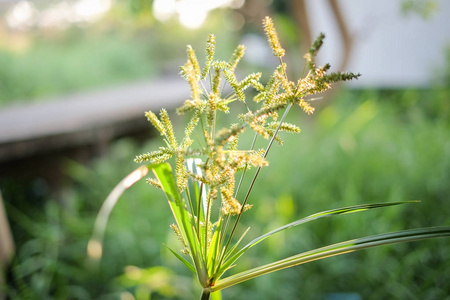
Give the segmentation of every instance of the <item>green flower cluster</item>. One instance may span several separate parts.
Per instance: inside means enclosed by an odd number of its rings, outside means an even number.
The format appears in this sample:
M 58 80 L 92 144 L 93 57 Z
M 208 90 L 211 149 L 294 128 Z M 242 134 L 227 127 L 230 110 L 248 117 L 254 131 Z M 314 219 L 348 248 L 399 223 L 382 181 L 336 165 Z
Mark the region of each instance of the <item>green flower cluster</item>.
M 136 162 L 162 163 L 174 156 L 176 161 L 175 170 L 178 188 L 182 193 L 186 188 L 189 177 L 208 186 L 207 203 L 214 201 L 220 193 L 222 201 L 221 211 L 225 215 L 242 213 L 243 207 L 235 198 L 235 176 L 237 171 L 249 166 L 260 167 L 268 165 L 263 150 L 246 149 L 242 150 L 237 149 L 239 135 L 249 128 L 266 139 L 273 137 L 279 142 L 283 142 L 276 133 L 283 131 L 297 133 L 301 131 L 296 125 L 278 121 L 278 113 L 293 104 L 297 104 L 308 114 L 314 113 L 314 109 L 305 97 L 328 90 L 332 82 L 349 80 L 358 78 L 359 74 L 347 73 L 327 73 L 330 66 L 316 67 L 314 59 L 323 42 L 324 34 L 320 35 L 306 55 L 308 71 L 305 77 L 298 79 L 296 83 L 288 80 L 286 73 L 286 65 L 282 61 L 285 51 L 281 46 L 272 21 L 268 16 L 263 21 L 264 29 L 273 52 L 281 60 L 266 85 L 260 83 L 261 73 L 253 73 L 239 81 L 235 73 L 236 67 L 246 51 L 243 45 L 237 47 L 229 61 L 215 60 L 216 39 L 214 35 L 209 35 L 207 42 L 205 67 L 201 68 L 195 52 L 191 46 L 187 47 L 187 61 L 181 68 L 181 74 L 191 86 L 191 97 L 176 111 L 180 114 L 193 113 L 186 127 L 184 139 L 179 143 L 175 137 L 172 125 L 166 110 L 162 109 L 159 116 L 150 111 L 146 113 L 147 118 L 164 138 L 167 146 L 136 157 Z M 255 111 L 248 109 L 247 113 L 239 115 L 235 123 L 230 124 L 229 128 L 216 129 L 216 118 L 218 113 L 230 113 L 229 104 L 237 100 L 246 103 L 247 99 L 244 91 L 252 87 L 257 93 L 252 99 L 261 106 Z M 200 157 L 204 162 L 200 165 L 204 172 L 200 175 L 187 170 L 184 163 L 192 157 Z M 196 149 L 190 148 L 193 142 L 191 135 L 199 125 L 204 137 L 203 147 Z M 233 95 L 225 97 L 221 96 L 223 79 L 231 87 Z M 209 80 L 210 91 L 205 88 L 207 77 Z M 159 187 L 153 179 L 148 181 Z

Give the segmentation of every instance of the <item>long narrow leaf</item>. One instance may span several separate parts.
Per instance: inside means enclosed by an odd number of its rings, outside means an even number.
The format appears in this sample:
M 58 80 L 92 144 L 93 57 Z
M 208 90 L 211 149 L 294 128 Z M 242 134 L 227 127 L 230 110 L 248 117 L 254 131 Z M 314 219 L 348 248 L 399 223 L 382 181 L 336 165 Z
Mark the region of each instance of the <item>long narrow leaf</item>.
M 390 202 L 370 204 L 366 204 L 347 207 L 316 213 L 307 217 L 298 220 L 280 227 L 254 239 L 245 246 L 224 263 L 221 267 L 222 274 L 224 272 L 245 252 L 249 249 L 270 236 L 274 234 L 293 227 L 315 220 L 322 218 L 327 217 L 338 215 L 360 212 L 372 209 L 409 203 L 414 203 L 419 201 L 403 201 L 401 202 Z
M 165 187 L 166 196 L 168 194 L 173 198 L 177 198 L 176 193 L 173 189 L 173 185 L 170 181 L 171 177 L 171 172 L 170 165 L 166 164 L 151 164 L 139 167 L 125 177 L 117 184 L 104 201 L 96 218 L 94 225 L 93 234 L 88 244 L 87 251 L 90 258 L 97 260 L 101 258 L 103 250 L 103 240 L 104 234 L 109 217 L 113 209 L 124 192 L 138 181 L 147 175 L 150 170 L 156 171 L 158 173 L 161 184 Z
M 219 250 L 219 245 L 221 238 L 221 228 L 223 223 L 223 219 L 220 219 L 214 231 L 210 244 L 207 255 L 207 262 L 208 270 L 215 270 L 216 265 L 218 261 L 219 254 L 220 248 Z
M 171 208 L 172 212 L 183 237 L 185 239 L 189 246 L 190 253 L 194 263 L 198 278 L 201 283 L 206 284 L 208 279 L 205 261 L 201 259 L 201 248 L 199 248 L 198 236 L 195 230 L 195 223 L 189 213 L 186 204 L 178 191 L 173 173 L 170 164 L 167 163 L 163 163 L 152 169 L 155 175 L 159 180 L 168 199 L 170 208 Z
M 239 239 L 228 252 L 228 253 L 224 254 L 226 253 L 222 254 L 224 255 L 224 259 L 228 260 L 229 257 L 235 250 L 239 245 L 250 229 L 250 227 L 249 226 L 241 236 Z
M 173 254 L 190 270 L 195 274 L 196 274 L 196 272 L 195 268 L 190 262 L 185 259 L 174 250 L 170 248 L 170 247 L 166 245 L 166 246 L 172 253 Z
M 263 275 L 276 271 L 313 261 L 335 256 L 360 250 L 388 244 L 392 244 L 402 242 L 408 242 L 425 239 L 450 236 L 450 225 L 443 227 L 423 228 L 383 234 L 356 239 L 320 248 L 293 256 L 279 261 L 262 266 L 239 273 L 223 279 L 216 282 L 214 286 L 209 288 L 210 291 L 217 291 L 234 285 Z
M 160 182 L 168 199 L 170 207 L 183 236 L 189 244 L 193 260 L 200 280 L 203 282 L 207 282 L 207 274 L 205 264 L 199 258 L 200 249 L 195 246 L 199 244 L 196 243 L 190 216 L 186 208 L 183 200 L 178 192 L 170 164 L 165 163 L 153 164 L 139 167 L 128 175 L 113 189 L 104 202 L 95 221 L 94 226 L 93 234 L 88 244 L 87 249 L 88 257 L 94 260 L 99 260 L 103 252 L 103 238 L 107 223 L 112 210 L 125 190 L 147 175 L 151 169 Z
M 154 165 L 148 166 L 141 166 L 122 179 L 110 193 L 106 199 L 103 203 L 97 216 L 95 221 L 94 226 L 93 234 L 88 244 L 87 249 L 88 256 L 92 259 L 97 260 L 101 258 L 103 251 L 103 239 L 107 223 L 112 210 L 116 204 L 118 200 L 125 190 L 144 177 L 153 166 Z

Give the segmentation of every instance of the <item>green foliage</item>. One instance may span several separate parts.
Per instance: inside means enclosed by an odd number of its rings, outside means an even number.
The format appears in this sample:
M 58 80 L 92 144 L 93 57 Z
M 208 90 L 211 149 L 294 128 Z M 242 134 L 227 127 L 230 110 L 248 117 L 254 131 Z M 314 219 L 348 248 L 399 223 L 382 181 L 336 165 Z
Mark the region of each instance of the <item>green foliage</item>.
M 333 103 L 324 108 L 317 108 L 316 115 L 299 118 L 297 114 L 291 114 L 288 120 L 298 122 L 302 130 L 300 146 L 281 147 L 275 144 L 269 157 L 272 165 L 260 173 L 258 189 L 254 189 L 250 200 L 258 203 L 242 220 L 251 229 L 246 236 L 247 241 L 295 220 L 297 216 L 306 216 L 329 208 L 355 205 L 364 202 L 396 201 L 418 199 L 421 203 L 320 220 L 271 236 L 240 258 L 237 272 L 305 251 L 352 238 L 408 228 L 438 224 L 449 225 L 448 196 L 450 192 L 450 148 L 446 139 L 450 134 L 450 123 L 444 112 L 447 106 L 448 90 L 349 91 L 336 94 Z M 0 182 L 19 252 L 12 268 L 7 290 L 13 299 L 109 299 L 124 293 L 136 296 L 151 292 L 152 299 L 183 299 L 183 297 L 155 291 L 144 279 L 147 273 L 156 274 L 155 266 L 164 265 L 162 278 L 172 285 L 170 273 L 181 276 L 176 281 L 185 298 L 194 298 L 198 290 L 192 291 L 190 274 L 161 242 L 179 250 L 178 238 L 167 228 L 171 223 L 167 203 L 161 200 L 161 193 L 142 182 L 136 184 L 123 195 L 112 213 L 106 235 L 103 259 L 98 273 L 90 271 L 84 263 L 87 242 L 102 199 L 121 178 L 123 171 L 135 167 L 132 161 L 134 154 L 159 146 L 158 138 L 140 148 L 129 140 L 122 140 L 111 147 L 107 155 L 87 168 L 72 161 L 67 171 L 76 182 L 64 197 L 64 206 L 53 203 L 53 209 L 42 209 L 44 201 L 23 195 L 23 185 L 13 189 Z M 448 272 L 450 245 L 445 238 L 416 243 L 383 247 L 319 261 L 263 276 L 223 291 L 223 299 L 324 299 L 330 293 L 353 293 L 364 299 L 445 299 L 450 289 Z M 45 254 L 49 263 L 56 266 L 57 273 L 37 269 L 19 277 L 17 272 L 34 265 L 33 261 L 42 261 Z M 52 251 L 38 252 L 37 244 L 43 250 L 56 248 L 49 232 L 59 232 L 59 256 L 50 258 Z M 282 138 L 288 146 L 297 143 L 300 136 L 286 135 Z M 11 207 L 17 207 L 28 217 L 29 223 L 17 216 Z M 47 294 L 34 282 L 48 282 Z M 60 217 L 50 217 L 51 211 L 56 209 Z M 37 228 L 32 233 L 18 228 Z M 25 199 L 33 207 L 23 206 Z M 141 274 L 135 267 L 144 269 Z M 183 132 L 181 127 L 174 132 Z
M 19 101 L 36 101 L 43 98 L 110 86 L 138 80 L 143 80 L 156 75 L 165 75 L 166 71 L 173 74 L 180 63 L 179 58 L 184 55 L 184 49 L 178 45 L 190 43 L 195 47 L 203 44 L 205 35 L 214 30 L 224 43 L 216 52 L 218 56 L 233 50 L 229 45 L 233 45 L 236 35 L 234 31 L 227 27 L 228 15 L 212 12 L 208 20 L 208 29 L 187 30 L 175 21 L 163 24 L 154 20 L 149 2 L 137 0 L 135 1 L 118 1 L 107 15 L 97 22 L 81 27 L 75 25 L 64 30 L 54 29 L 38 30 L 21 33 L 19 43 L 14 39 L 5 40 L 0 50 L 0 107 Z
M 404 14 L 416 14 L 420 16 L 424 19 L 431 19 L 436 12 L 439 8 L 439 4 L 434 0 L 427 0 L 423 1 L 413 0 L 403 0 L 401 4 L 401 7 Z
M 301 249 L 307 250 L 354 237 L 407 228 L 437 224 L 449 225 L 448 214 L 449 175 L 450 167 L 448 143 L 444 137 L 449 134 L 450 124 L 447 118 L 438 117 L 447 105 L 447 101 L 440 102 L 437 96 L 444 91 L 409 90 L 405 91 L 353 91 L 338 95 L 333 104 L 317 112 L 317 120 L 312 127 L 307 125 L 312 121 L 300 121 L 303 128 L 301 147 L 274 148 L 272 153 L 270 172 L 260 174 L 260 188 L 254 191 L 254 197 L 263 203 L 278 203 L 286 198 L 286 190 L 294 201 L 294 214 L 306 215 L 329 207 L 331 202 L 336 206 L 354 205 L 362 202 L 393 201 L 408 199 L 421 199 L 419 204 L 373 212 L 326 220 L 303 227 L 285 235 L 272 243 L 268 240 L 265 248 L 258 252 L 251 252 L 255 261 L 269 262 L 272 253 L 278 257 L 296 254 Z M 271 279 L 258 279 L 224 292 L 225 297 L 233 298 L 235 289 L 249 299 L 259 299 L 252 292 L 259 289 L 259 297 L 278 298 L 277 294 L 265 286 L 287 285 L 283 298 L 322 299 L 326 294 L 336 292 L 357 292 L 364 299 L 396 298 L 403 299 L 445 298 L 450 287 L 446 270 L 449 266 L 447 253 L 450 249 L 448 241 L 444 239 L 416 244 L 380 248 L 318 262 L 271 275 Z M 268 214 L 265 210 L 273 211 L 271 204 L 267 204 L 255 214 L 261 214 L 253 228 L 261 227 L 263 232 L 287 222 L 276 214 Z M 407 105 L 408 101 L 417 97 L 424 100 Z M 284 139 L 287 144 L 294 142 L 294 138 L 289 136 Z M 284 179 L 273 174 L 293 174 Z M 442 107 L 432 113 L 429 107 Z M 285 245 L 284 249 L 276 248 L 281 242 Z
M 123 37 L 119 38 L 111 36 L 93 36 L 86 38 L 80 38 L 74 34 L 73 40 L 69 37 L 64 41 L 45 41 L 38 42 L 29 49 L 22 53 L 16 53 L 9 50 L 0 50 L 0 57 L 0 106 L 19 100 L 29 100 L 100 87 L 117 83 L 129 81 L 135 79 L 148 77 L 156 73 L 153 62 L 144 44 Z
M 121 295 L 128 294 L 126 290 L 130 282 L 121 280 L 125 270 L 133 274 L 133 268 L 162 265 L 170 266 L 174 264 L 160 253 L 165 251 L 161 244 L 168 232 L 160 229 L 168 226 L 169 211 L 154 209 L 156 204 L 147 200 L 153 196 L 156 200 L 160 196 L 158 191 L 148 191 L 148 186 L 143 182 L 132 187 L 118 204 L 111 216 L 112 221 L 106 232 L 105 250 L 102 262 L 97 265 L 91 264 L 86 258 L 86 248 L 101 201 L 96 200 L 106 197 L 110 186 L 120 179 L 120 169 L 129 169 L 135 166 L 129 154 L 136 152 L 137 146 L 130 141 L 124 140 L 116 144 L 104 159 L 96 162 L 88 168 L 74 161 L 67 161 L 67 171 L 73 180 L 71 190 L 64 193 L 62 199 L 48 199 L 44 202 L 30 197 L 32 187 L 26 191 L 26 184 L 20 184 L 16 189 L 12 183 L 0 182 L 6 205 L 7 213 L 14 232 L 17 254 L 9 271 L 9 278 L 6 287 L 0 287 L 11 299 L 120 299 Z M 175 277 L 160 269 L 154 269 L 152 274 L 162 274 L 171 284 L 174 280 L 184 284 L 184 289 L 175 285 L 170 292 L 165 286 L 152 286 L 145 290 L 150 292 L 157 298 L 167 294 L 174 299 L 180 299 L 192 292 L 186 283 L 192 281 L 183 270 L 178 270 Z M 171 268 L 176 271 L 176 266 Z

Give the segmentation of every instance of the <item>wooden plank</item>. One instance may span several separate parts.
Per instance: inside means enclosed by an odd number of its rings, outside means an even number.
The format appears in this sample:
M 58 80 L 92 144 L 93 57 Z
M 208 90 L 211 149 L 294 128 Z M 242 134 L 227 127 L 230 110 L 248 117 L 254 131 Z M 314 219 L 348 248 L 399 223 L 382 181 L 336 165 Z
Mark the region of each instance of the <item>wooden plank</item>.
M 181 78 L 169 77 L 147 82 L 133 84 L 108 90 L 72 95 L 37 103 L 10 107 L 0 110 L 0 162 L 29 156 L 40 149 L 50 150 L 65 147 L 69 144 L 86 144 L 93 143 L 106 134 L 108 139 L 129 130 L 139 122 L 145 121 L 144 112 L 148 110 L 158 111 L 162 107 L 170 109 L 179 106 L 190 94 L 188 84 Z

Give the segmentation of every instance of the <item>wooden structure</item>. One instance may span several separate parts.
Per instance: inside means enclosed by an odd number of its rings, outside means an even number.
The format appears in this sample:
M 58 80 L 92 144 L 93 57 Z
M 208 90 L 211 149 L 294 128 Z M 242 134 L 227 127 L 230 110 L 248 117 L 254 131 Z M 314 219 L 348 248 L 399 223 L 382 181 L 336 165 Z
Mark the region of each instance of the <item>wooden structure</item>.
M 163 107 L 170 109 L 180 105 L 189 95 L 189 86 L 181 79 L 170 77 L 148 82 L 139 83 L 103 91 L 78 94 L 32 104 L 8 107 L 0 111 L 0 165 L 24 159 L 44 153 L 55 152 L 69 148 L 106 143 L 112 139 L 138 131 L 148 126 L 143 113 L 148 110 L 158 110 Z M 0 169 L 0 176 L 5 175 Z
M 162 108 L 172 109 L 179 106 L 190 94 L 189 85 L 179 76 L 162 78 L 151 81 L 137 83 L 102 91 L 97 91 L 72 95 L 31 104 L 23 104 L 19 106 L 13 106 L 0 110 L 0 179 L 9 178 L 24 180 L 38 176 L 45 179 L 51 185 L 59 186 L 63 177 L 61 171 L 64 158 L 68 157 L 82 162 L 103 153 L 111 141 L 123 136 L 130 136 L 144 133 L 148 135 L 152 128 L 144 116 L 144 112 L 149 110 L 158 111 Z

